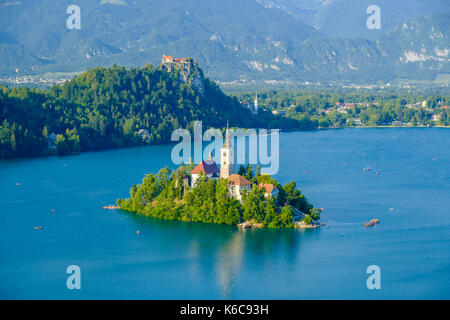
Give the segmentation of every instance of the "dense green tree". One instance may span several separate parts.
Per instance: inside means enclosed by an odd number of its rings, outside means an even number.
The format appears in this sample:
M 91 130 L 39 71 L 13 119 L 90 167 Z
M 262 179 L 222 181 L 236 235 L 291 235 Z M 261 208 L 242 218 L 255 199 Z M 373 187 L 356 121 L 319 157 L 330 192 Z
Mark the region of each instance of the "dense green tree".
M 59 154 L 97 149 L 111 148 L 149 144 L 170 143 L 172 131 L 180 127 L 192 130 L 194 121 L 203 121 L 203 128 L 223 128 L 228 119 L 233 126 L 245 128 L 270 127 L 270 122 L 275 119 L 271 112 L 261 111 L 259 115 L 254 115 L 237 100 L 224 94 L 216 84 L 203 76 L 203 73 L 192 60 L 189 66 L 189 75 L 185 81 L 181 81 L 180 70 L 169 71 L 147 65 L 142 68 L 127 69 L 123 67 L 99 68 L 90 69 L 62 85 L 56 85 L 48 90 L 41 90 L 26 88 L 12 88 L 0 87 L 0 158 L 44 155 L 48 153 L 47 140 L 51 133 L 64 136 L 59 138 L 57 149 Z M 287 119 L 279 125 L 284 129 L 296 126 L 294 120 Z
M 289 206 L 283 206 L 285 207 L 281 207 L 280 220 L 282 226 L 287 227 L 293 227 L 293 211 L 291 207 Z
M 244 200 L 244 207 L 243 216 L 245 220 L 253 220 L 257 222 L 262 222 L 264 217 L 264 208 L 265 204 L 264 191 L 253 184 L 252 190 L 245 195 Z
M 274 200 L 271 198 L 269 198 L 266 203 L 265 214 L 264 221 L 264 225 L 270 228 L 278 228 L 283 227 L 279 216 L 280 216 L 277 211 L 277 207 L 275 204 Z
M 313 220 L 310 215 L 306 215 L 304 219 L 304 223 L 307 225 L 310 225 L 311 224 Z
M 237 174 L 242 175 L 240 176 L 245 176 L 246 174 L 246 168 L 244 166 L 240 165 L 239 170 L 238 168 Z
M 313 208 L 312 206 L 296 187 L 296 185 L 295 181 L 291 181 L 291 182 L 283 186 L 283 190 L 285 194 L 285 196 L 286 202 L 299 210 L 305 213 L 307 213 Z

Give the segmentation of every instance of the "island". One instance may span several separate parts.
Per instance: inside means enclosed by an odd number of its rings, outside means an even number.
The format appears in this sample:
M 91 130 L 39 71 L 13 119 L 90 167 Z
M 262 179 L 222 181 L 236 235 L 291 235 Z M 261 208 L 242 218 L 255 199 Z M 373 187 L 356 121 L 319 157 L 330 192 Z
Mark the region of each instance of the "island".
M 221 224 L 235 225 L 242 229 L 251 228 L 315 228 L 322 225 L 319 221 L 322 210 L 314 207 L 298 189 L 295 181 L 291 181 L 283 186 L 275 179 L 269 175 L 261 174 L 261 169 L 259 165 L 254 172 L 251 164 L 239 167 L 237 173 L 233 173 L 234 169 L 233 161 L 230 161 L 233 155 L 233 148 L 228 128 L 221 152 L 220 170 L 210 154 L 209 160 L 203 160 L 195 166 L 192 162 L 188 164 L 183 164 L 174 171 L 167 167 L 163 168 L 156 174 L 146 174 L 141 183 L 132 185 L 129 199 L 118 199 L 117 204 L 120 209 L 145 215 L 151 217 L 162 219 Z
M 194 122 L 201 120 L 205 127 L 215 127 L 225 129 L 223 125 L 229 119 L 237 128 L 253 128 L 280 129 L 284 131 L 311 130 L 350 127 L 450 127 L 450 98 L 443 88 L 441 95 L 433 91 L 412 93 L 408 91 L 392 94 L 381 90 L 355 91 L 348 89 L 294 88 L 290 90 L 270 90 L 266 88 L 245 89 L 238 87 L 234 90 L 224 91 L 224 87 L 207 78 L 195 59 L 188 57 L 175 58 L 163 55 L 160 66 L 147 64 L 139 68 L 126 68 L 122 66 L 96 67 L 81 73 L 69 81 L 44 89 L 0 86 L 0 159 L 57 155 L 62 156 L 97 150 L 171 143 L 171 132 L 179 128 L 192 130 Z

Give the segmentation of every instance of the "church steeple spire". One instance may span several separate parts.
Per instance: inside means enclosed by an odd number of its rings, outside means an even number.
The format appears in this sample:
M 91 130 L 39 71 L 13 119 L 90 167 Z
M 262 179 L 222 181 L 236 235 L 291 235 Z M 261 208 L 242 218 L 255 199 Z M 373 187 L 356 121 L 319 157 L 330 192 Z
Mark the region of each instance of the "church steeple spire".
M 229 123 L 227 119 L 227 127 L 223 146 L 221 150 L 221 157 L 220 176 L 221 178 L 226 179 L 230 175 L 233 173 L 233 167 L 234 159 L 233 148 L 231 144 L 229 127 Z
M 224 143 L 223 147 L 226 148 L 230 148 L 231 144 L 230 143 L 229 126 L 229 122 L 227 119 L 227 128 L 226 130 Z

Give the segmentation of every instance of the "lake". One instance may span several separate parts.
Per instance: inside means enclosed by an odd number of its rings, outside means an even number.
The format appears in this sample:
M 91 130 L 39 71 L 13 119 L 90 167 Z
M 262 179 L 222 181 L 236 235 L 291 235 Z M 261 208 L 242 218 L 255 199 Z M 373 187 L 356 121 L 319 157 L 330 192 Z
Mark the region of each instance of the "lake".
M 314 230 L 253 230 L 239 231 L 237 227 L 158 220 L 116 210 L 104 210 L 102 206 L 114 203 L 118 197 L 127 197 L 132 184 L 140 182 L 143 176 L 171 163 L 170 157 L 172 145 L 154 146 L 85 153 L 74 156 L 0 161 L 0 298 L 9 299 L 450 299 L 450 130 L 443 128 L 357 128 L 322 131 L 281 133 L 280 138 L 280 169 L 276 177 L 282 184 L 295 179 L 299 188 L 315 206 L 325 208 L 321 219 L 327 226 Z M 68 265 L 78 265 L 81 270 L 81 290 L 68 290 L 66 285 Z M 378 265 L 381 271 L 381 290 L 369 290 L 365 282 L 369 276 L 365 271 L 369 265 Z M 362 223 L 372 218 L 380 218 L 380 224 L 366 229 Z M 43 226 L 42 230 L 34 230 L 34 226 Z

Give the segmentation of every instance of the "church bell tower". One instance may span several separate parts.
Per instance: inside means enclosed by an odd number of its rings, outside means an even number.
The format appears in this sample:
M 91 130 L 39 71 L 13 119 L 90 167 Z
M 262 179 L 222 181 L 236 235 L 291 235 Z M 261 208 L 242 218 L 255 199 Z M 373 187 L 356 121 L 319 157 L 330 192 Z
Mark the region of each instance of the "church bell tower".
M 230 134 L 228 126 L 228 120 L 227 123 L 227 129 L 226 131 L 224 144 L 222 148 L 221 149 L 221 157 L 220 174 L 220 178 L 226 179 L 229 176 L 233 173 L 234 165 L 234 157 L 233 148 L 230 139 Z

